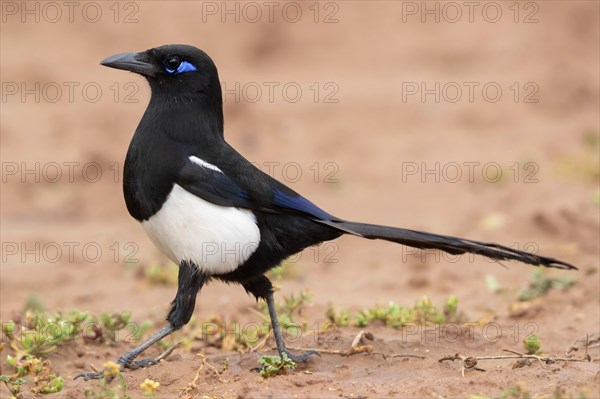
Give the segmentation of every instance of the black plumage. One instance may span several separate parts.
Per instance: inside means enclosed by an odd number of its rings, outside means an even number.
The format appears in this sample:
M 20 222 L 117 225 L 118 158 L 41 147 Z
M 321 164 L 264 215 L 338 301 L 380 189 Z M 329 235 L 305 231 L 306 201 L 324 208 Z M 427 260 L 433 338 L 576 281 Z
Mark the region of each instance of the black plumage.
M 217 69 L 211 59 L 201 50 L 187 45 L 167 45 L 139 53 L 118 54 L 103 61 L 101 65 L 142 74 L 148 80 L 152 93 L 149 104 L 132 139 L 126 158 L 124 174 L 124 195 L 129 213 L 143 224 L 155 242 L 180 266 L 178 290 L 167 318 L 168 325 L 154 336 L 120 358 L 121 367 L 136 368 L 155 364 L 152 359 L 133 361 L 137 356 L 155 342 L 186 324 L 192 315 L 197 294 L 203 285 L 212 279 L 241 284 L 248 292 L 267 301 L 279 352 L 299 361 L 307 360 L 312 352 L 297 356 L 288 353 L 281 336 L 273 302 L 273 287 L 264 274 L 290 256 L 310 246 L 348 234 L 371 239 L 381 239 L 423 249 L 438 249 L 453 254 L 473 253 L 499 260 L 515 260 L 529 264 L 566 269 L 575 269 L 568 263 L 495 244 L 398 228 L 345 221 L 324 211 L 288 187 L 259 170 L 230 146 L 224 139 L 223 124 L 222 95 Z M 199 261 L 205 255 L 200 245 L 212 239 L 214 244 L 235 245 L 241 243 L 248 247 L 246 252 L 237 254 L 233 262 Z M 85 378 L 98 378 L 102 373 L 81 374 Z M 193 233 L 198 237 L 187 237 Z

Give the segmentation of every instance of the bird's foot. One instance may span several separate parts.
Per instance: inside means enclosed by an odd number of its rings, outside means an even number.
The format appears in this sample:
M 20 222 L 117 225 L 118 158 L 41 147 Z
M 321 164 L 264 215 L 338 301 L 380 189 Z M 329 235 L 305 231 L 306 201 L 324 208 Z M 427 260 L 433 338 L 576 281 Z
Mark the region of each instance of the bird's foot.
M 128 361 L 124 356 L 119 359 L 117 363 L 120 367 L 120 370 L 127 369 L 131 370 L 135 370 L 152 366 L 158 364 L 159 360 L 153 358 L 143 359 L 138 361 L 130 360 Z M 78 375 L 74 377 L 74 379 L 83 378 L 84 382 L 93 379 L 98 379 L 105 378 L 106 382 L 111 382 L 118 373 L 113 369 L 105 369 L 105 370 L 98 372 L 83 373 Z
M 146 358 L 148 359 L 144 359 L 137 361 L 131 361 L 126 364 L 122 367 L 127 369 L 134 370 L 141 368 L 146 368 L 155 365 L 159 363 L 159 360 L 154 358 Z
M 301 363 L 308 362 L 311 358 L 313 355 L 320 356 L 320 355 L 317 351 L 313 350 L 309 350 L 301 354 L 297 354 L 297 355 L 290 353 L 287 349 L 280 353 L 280 356 L 283 356 L 283 354 L 287 355 L 287 357 L 291 360 L 296 363 Z
M 105 377 L 105 371 L 100 371 L 102 372 L 96 372 L 84 373 L 78 374 L 78 375 L 74 377 L 74 380 L 81 378 L 85 381 L 87 381 L 93 379 L 100 379 L 104 377 Z M 106 373 L 107 378 L 111 375 L 107 370 Z

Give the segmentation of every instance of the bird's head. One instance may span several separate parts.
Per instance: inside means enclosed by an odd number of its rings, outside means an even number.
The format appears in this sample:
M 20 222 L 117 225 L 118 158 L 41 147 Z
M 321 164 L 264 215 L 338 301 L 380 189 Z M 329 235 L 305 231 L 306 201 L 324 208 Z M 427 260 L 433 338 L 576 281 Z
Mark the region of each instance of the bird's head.
M 137 53 L 133 52 L 114 55 L 103 60 L 100 64 L 109 67 L 133 72 L 144 76 L 149 82 L 154 94 L 166 94 L 172 96 L 193 96 L 202 94 L 216 96 L 221 100 L 221 89 L 217 69 L 211 58 L 203 51 L 195 47 L 187 45 L 165 45 Z

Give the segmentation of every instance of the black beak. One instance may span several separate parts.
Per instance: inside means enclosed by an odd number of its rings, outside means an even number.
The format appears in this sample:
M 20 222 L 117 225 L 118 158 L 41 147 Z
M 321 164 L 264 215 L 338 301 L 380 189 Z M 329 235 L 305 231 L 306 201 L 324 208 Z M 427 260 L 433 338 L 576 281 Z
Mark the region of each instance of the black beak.
M 147 55 L 144 53 L 136 53 L 132 52 L 130 53 L 124 53 L 111 56 L 103 60 L 100 64 L 112 68 L 134 72 L 146 76 L 153 76 L 156 74 L 157 70 L 150 62 Z

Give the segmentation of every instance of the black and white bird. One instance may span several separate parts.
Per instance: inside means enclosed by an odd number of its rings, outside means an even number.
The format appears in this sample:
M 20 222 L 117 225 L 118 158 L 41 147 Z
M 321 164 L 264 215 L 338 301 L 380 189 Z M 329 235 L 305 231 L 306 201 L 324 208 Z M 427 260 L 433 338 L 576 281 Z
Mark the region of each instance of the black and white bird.
M 576 269 L 568 263 L 495 244 L 405 229 L 346 221 L 328 213 L 288 187 L 256 168 L 225 141 L 221 87 L 216 66 L 205 52 L 190 45 L 166 45 L 142 52 L 118 54 L 100 62 L 104 66 L 133 72 L 146 77 L 151 89 L 151 99 L 129 146 L 124 167 L 124 195 L 128 211 L 143 227 L 152 240 L 171 260 L 179 265 L 178 289 L 167 318 L 167 325 L 152 337 L 121 357 L 118 362 L 122 368 L 139 368 L 157 363 L 152 359 L 135 361 L 136 357 L 153 344 L 188 323 L 193 313 L 197 294 L 204 284 L 213 279 L 241 284 L 247 292 L 267 303 L 278 351 L 296 361 L 307 361 L 314 352 L 295 355 L 288 352 L 283 341 L 275 310 L 272 284 L 264 274 L 288 257 L 308 247 L 347 234 L 370 239 L 381 239 L 421 249 L 437 249 L 453 254 L 473 253 L 499 260 L 515 260 L 529 264 L 566 269 Z M 100 377 L 103 373 L 90 373 L 77 376 L 87 379 Z

